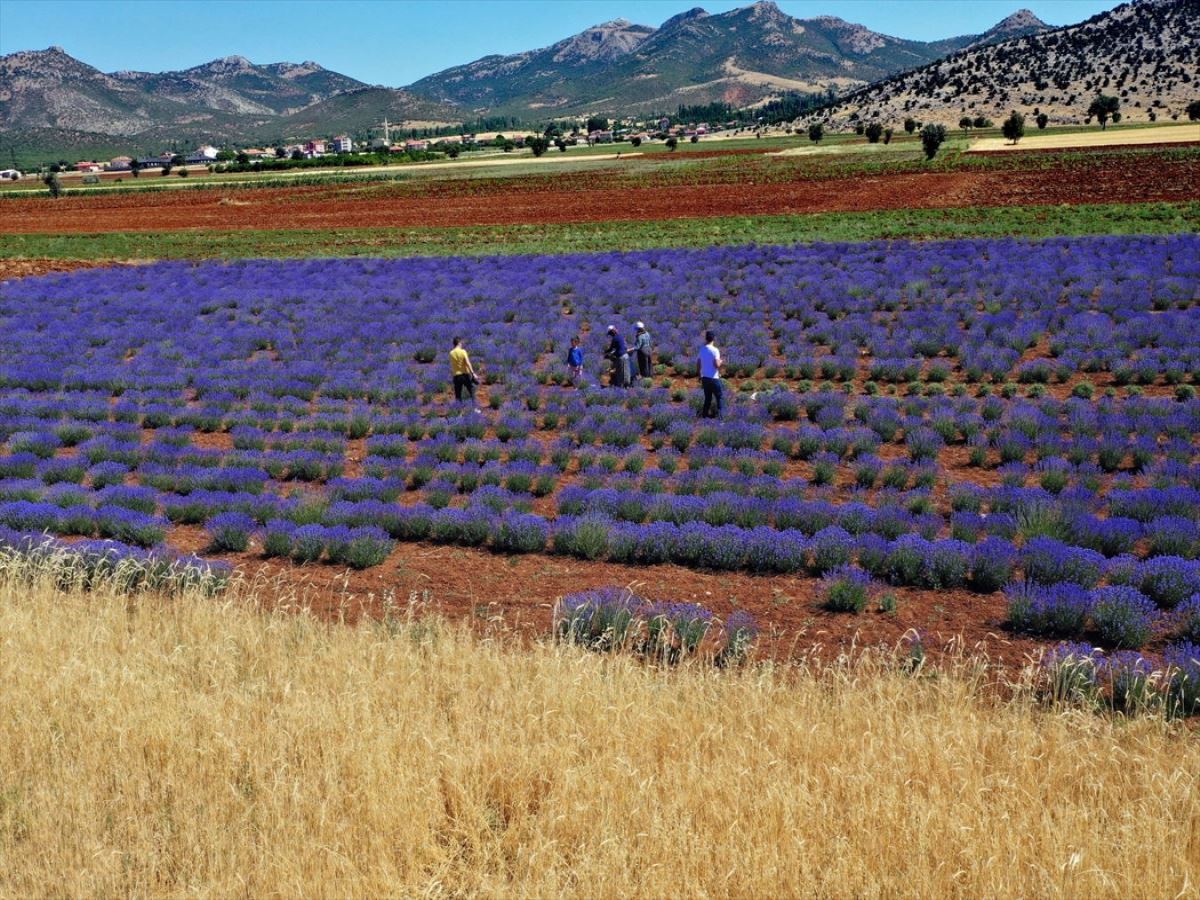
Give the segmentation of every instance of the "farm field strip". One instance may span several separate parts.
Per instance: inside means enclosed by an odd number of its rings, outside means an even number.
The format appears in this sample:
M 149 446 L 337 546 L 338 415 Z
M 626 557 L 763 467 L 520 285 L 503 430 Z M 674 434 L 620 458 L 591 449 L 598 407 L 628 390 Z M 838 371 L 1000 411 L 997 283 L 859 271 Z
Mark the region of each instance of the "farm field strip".
M 1029 134 L 1015 145 L 1003 137 L 984 138 L 971 143 L 966 152 L 977 153 L 1004 151 L 1026 151 L 1083 147 L 1111 147 L 1200 142 L 1200 123 L 1193 124 L 1138 128 L 1068 133 Z
M 1200 432 L 1197 237 L 1181 236 L 744 247 L 540 257 L 155 264 L 6 282 L 0 290 L 0 522 L 11 545 L 45 530 L 72 541 L 116 540 L 151 553 L 160 543 L 253 567 L 266 555 L 274 571 L 344 573 L 362 594 L 380 589 L 379 575 L 413 554 L 393 542 L 416 544 L 445 562 L 456 552 L 561 560 L 563 577 L 525 583 L 525 608 L 544 610 L 566 581 L 645 565 L 664 590 L 692 578 L 737 579 L 739 600 L 765 623 L 803 627 L 815 604 L 777 614 L 771 598 L 783 578 L 813 599 L 812 578 L 852 565 L 905 593 L 936 624 L 975 619 L 978 633 L 994 632 L 1020 600 L 998 592 L 1023 574 L 1032 604 L 1092 604 L 1094 592 L 1127 586 L 1152 605 L 1150 647 L 1162 647 L 1177 627 L 1174 610 L 1200 590 L 1200 470 L 1196 434 Z M 660 365 L 654 380 L 631 391 L 564 388 L 563 349 L 571 333 L 585 336 L 590 383 L 600 382 L 599 342 L 605 323 L 651 322 Z M 697 323 L 712 323 L 728 360 L 729 414 L 720 422 L 697 421 L 692 376 Z M 450 335 L 461 331 L 486 377 L 476 412 L 449 402 L 443 359 Z M 1032 636 L 1082 637 L 1086 615 L 1069 626 L 1032 617 L 1020 627 Z M 481 567 L 495 596 L 511 594 L 500 562 Z M 1061 600 L 1036 591 L 1063 583 L 1080 593 Z
M 462 227 L 471 225 L 663 220 L 678 218 L 742 216 L 1095 203 L 1099 200 L 1185 202 L 1196 200 L 1196 152 L 1184 150 L 1116 154 L 1083 153 L 1061 158 L 1036 154 L 1016 157 L 1028 164 L 951 165 L 910 171 L 903 168 L 815 170 L 759 156 L 724 158 L 622 173 L 592 173 L 549 179 L 532 176 L 509 179 L 446 179 L 423 182 L 384 182 L 235 191 L 201 190 L 44 199 L 5 199 L 0 234 L 125 232 L 160 233 L 177 230 L 237 230 L 324 229 L 334 222 L 351 222 L 358 227 Z
M 700 247 L 747 243 L 785 244 L 800 241 L 843 241 L 971 238 L 1017 236 L 1032 238 L 1102 234 L 1164 234 L 1200 231 L 1200 202 L 1128 204 L 1124 203 L 1010 207 L 739 217 L 710 217 L 653 221 L 453 227 L 299 229 L 242 231 L 178 231 L 161 233 L 149 240 L 141 233 L 8 234 L 0 247 L 0 278 L 38 272 L 36 260 L 82 261 L 272 257 L 381 257 L 566 253 L 682 247 Z

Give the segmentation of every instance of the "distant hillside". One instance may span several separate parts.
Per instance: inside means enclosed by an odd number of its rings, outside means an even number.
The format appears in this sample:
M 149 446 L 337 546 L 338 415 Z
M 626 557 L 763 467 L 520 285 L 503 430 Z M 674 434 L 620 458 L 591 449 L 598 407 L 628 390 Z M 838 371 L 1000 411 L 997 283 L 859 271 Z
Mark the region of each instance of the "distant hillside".
M 267 115 L 288 114 L 340 93 L 365 87 L 362 82 L 325 69 L 313 62 L 257 65 L 240 56 L 230 56 L 182 71 L 162 73 L 118 72 L 113 77 L 163 99 L 168 99 L 184 105 L 228 112 Z
M 775 3 L 763 0 L 750 6 L 715 15 L 697 7 L 667 20 L 657 29 L 618 19 L 592 28 L 543 49 L 507 56 L 491 56 L 426 77 L 408 89 L 427 100 L 457 104 L 476 114 L 539 116 L 597 113 L 672 111 L 679 104 L 700 104 L 719 101 L 743 107 L 787 91 L 817 92 L 830 88 L 842 91 L 924 64 L 963 47 L 1047 27 L 1025 10 L 985 33 L 927 43 L 890 37 L 831 16 L 799 20 L 783 13 Z
M 849 95 L 824 114 L 837 127 L 872 118 L 894 122 L 907 118 L 955 124 L 964 115 L 983 115 L 998 122 L 1012 110 L 1028 113 L 1038 108 L 1058 124 L 1083 123 L 1090 100 L 1098 93 L 1118 96 L 1124 121 L 1167 120 L 1176 116 L 1186 119 L 1185 105 L 1200 97 L 1200 3 L 1195 0 L 1137 0 L 1073 26 L 1032 33 L 993 44 L 970 47 L 924 67 L 890 78 Z
M 257 65 L 239 56 L 228 57 L 182 71 L 161 73 L 103 72 L 70 56 L 59 46 L 45 50 L 18 52 L 0 58 L 0 162 L 27 164 L 54 158 L 110 157 L 119 152 L 157 153 L 166 148 L 188 148 L 204 143 L 254 142 L 304 138 L 366 128 L 384 114 L 395 120 L 458 121 L 458 111 L 420 100 L 405 92 L 373 87 L 310 62 Z

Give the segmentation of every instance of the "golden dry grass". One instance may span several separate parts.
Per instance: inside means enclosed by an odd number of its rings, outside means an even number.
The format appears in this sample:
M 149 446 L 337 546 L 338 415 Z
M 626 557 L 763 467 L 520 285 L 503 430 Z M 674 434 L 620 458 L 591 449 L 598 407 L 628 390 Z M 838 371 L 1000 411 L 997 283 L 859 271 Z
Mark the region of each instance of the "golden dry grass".
M 1080 147 L 1129 146 L 1195 142 L 1200 141 L 1200 124 L 1150 126 L 1142 128 L 1097 129 L 1093 131 L 1052 132 L 1027 134 L 1016 146 L 1003 137 L 978 139 L 971 144 L 967 152 L 1062 149 Z
M 1178 724 L 1046 711 L 1027 700 L 995 701 L 977 677 L 916 678 L 871 665 L 808 673 L 761 665 L 725 673 L 692 668 L 666 672 L 561 646 L 520 647 L 506 638 L 481 638 L 456 627 L 416 619 L 353 628 L 322 623 L 302 613 L 260 613 L 247 596 L 128 600 L 102 592 L 86 595 L 0 582 L 0 896 L 213 896 L 516 895 L 781 897 L 786 896 L 1195 896 L 1200 883 L 1200 741 Z

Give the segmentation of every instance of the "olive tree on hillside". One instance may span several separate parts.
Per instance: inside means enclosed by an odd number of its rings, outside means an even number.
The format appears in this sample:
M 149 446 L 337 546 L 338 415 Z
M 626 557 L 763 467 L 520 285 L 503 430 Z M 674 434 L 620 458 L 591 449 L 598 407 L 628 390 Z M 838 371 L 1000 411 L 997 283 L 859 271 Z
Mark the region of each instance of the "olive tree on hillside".
M 824 125 L 820 122 L 813 122 L 808 127 L 807 133 L 811 142 L 819 144 L 824 135 Z
M 1044 113 L 1040 113 L 1036 118 L 1036 123 L 1039 130 L 1043 130 L 1047 127 L 1048 121 L 1048 115 Z
M 904 122 L 904 128 L 906 133 L 911 134 L 917 130 L 919 123 L 913 117 L 907 117 Z
M 963 131 L 968 134 L 973 124 L 972 118 L 968 116 L 962 116 L 958 123 L 959 128 Z
M 1187 107 L 1187 113 L 1190 121 L 1200 121 L 1200 100 L 1194 100 Z
M 883 133 L 883 125 L 877 121 L 873 121 L 866 126 L 865 133 L 869 143 L 878 143 Z

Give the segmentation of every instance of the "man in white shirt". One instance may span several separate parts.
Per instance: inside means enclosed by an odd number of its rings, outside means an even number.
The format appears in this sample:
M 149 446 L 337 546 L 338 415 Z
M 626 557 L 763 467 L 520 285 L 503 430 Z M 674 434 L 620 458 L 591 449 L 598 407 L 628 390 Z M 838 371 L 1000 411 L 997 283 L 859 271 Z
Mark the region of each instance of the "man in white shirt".
M 699 350 L 698 367 L 704 398 L 702 417 L 719 418 L 722 408 L 722 386 L 720 378 L 720 371 L 722 363 L 720 352 L 715 345 L 715 333 L 709 329 L 705 334 L 705 345 Z

